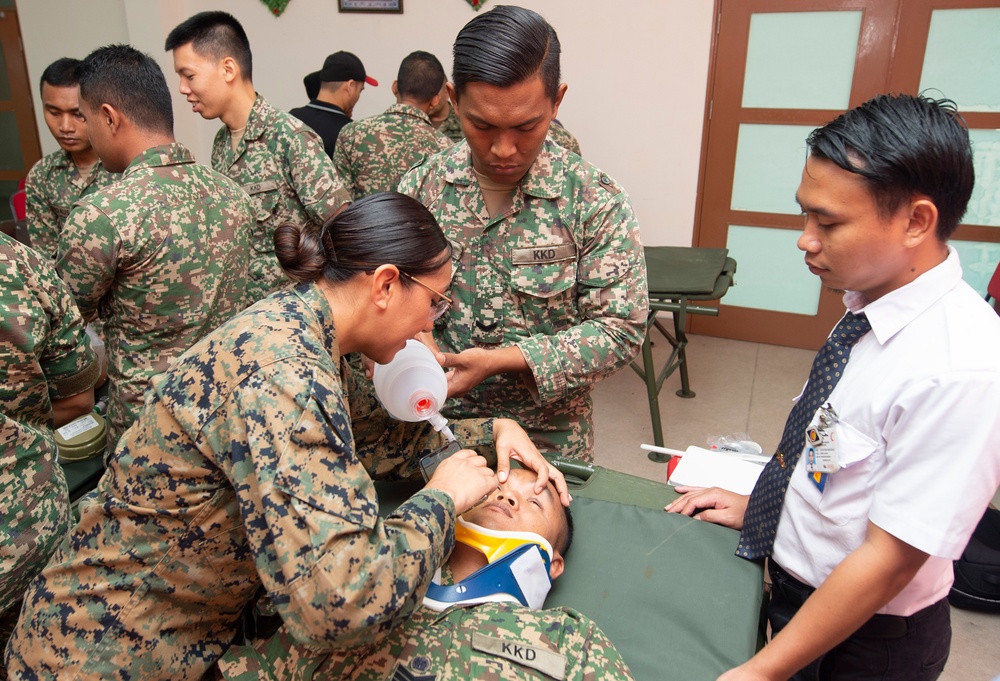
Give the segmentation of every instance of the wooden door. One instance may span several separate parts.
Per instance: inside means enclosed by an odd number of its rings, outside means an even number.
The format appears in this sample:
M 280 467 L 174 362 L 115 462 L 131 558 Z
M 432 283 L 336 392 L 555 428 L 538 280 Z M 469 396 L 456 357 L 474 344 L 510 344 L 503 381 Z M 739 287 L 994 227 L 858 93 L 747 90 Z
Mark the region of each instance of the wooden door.
M 921 83 L 932 82 L 945 96 L 961 84 L 955 74 L 955 41 L 959 39 L 978 45 L 1000 37 L 1000 4 L 975 0 L 720 0 L 717 4 L 717 33 L 714 44 L 694 246 L 727 247 L 738 262 L 737 283 L 723 299 L 719 317 L 693 317 L 692 332 L 751 341 L 817 349 L 843 310 L 839 294 L 826 290 L 806 269 L 796 243 L 803 222 L 794 197 L 806 156 L 805 139 L 810 131 L 880 92 L 920 92 Z M 1000 191 L 1000 137 L 995 138 L 997 113 L 968 112 L 967 119 L 983 129 L 976 171 L 981 164 L 979 191 L 995 197 Z M 976 259 L 989 260 L 998 235 L 993 227 L 964 225 L 955 238 L 974 241 L 958 243 L 964 262 L 970 248 Z M 968 81 L 1000 83 L 1000 68 L 988 59 L 974 65 L 962 64 L 979 72 Z M 1000 94 L 981 87 L 973 97 L 1000 112 Z M 949 14 L 955 10 L 976 9 L 979 15 Z
M 9 197 L 34 163 L 41 157 L 38 133 L 33 112 L 32 94 L 23 53 L 17 14 L 13 0 L 0 0 L 0 216 L 5 219 L 9 217 Z

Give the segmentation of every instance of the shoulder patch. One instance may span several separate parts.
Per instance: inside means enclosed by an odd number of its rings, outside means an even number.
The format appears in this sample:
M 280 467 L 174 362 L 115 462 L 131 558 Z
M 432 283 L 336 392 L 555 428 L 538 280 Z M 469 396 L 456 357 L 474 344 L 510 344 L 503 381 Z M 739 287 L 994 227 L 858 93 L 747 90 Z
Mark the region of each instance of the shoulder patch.
M 417 161 L 410 165 L 409 170 L 408 168 L 407 172 L 413 171 L 412 170 L 421 166 L 426 162 L 429 157 L 429 154 L 423 154 Z
M 621 188 L 605 173 L 601 172 L 598 179 L 602 187 L 613 195 L 617 195 L 621 192 Z

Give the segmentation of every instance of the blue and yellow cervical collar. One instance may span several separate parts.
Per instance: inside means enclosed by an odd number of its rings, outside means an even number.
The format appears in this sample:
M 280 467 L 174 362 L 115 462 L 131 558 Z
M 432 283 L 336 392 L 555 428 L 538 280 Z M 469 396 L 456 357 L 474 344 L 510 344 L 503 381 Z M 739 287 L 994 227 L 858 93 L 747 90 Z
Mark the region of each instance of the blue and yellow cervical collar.
M 424 599 L 424 606 L 440 612 L 455 605 L 469 605 L 487 602 L 517 602 L 533 609 L 541 609 L 552 584 L 549 572 L 552 548 L 547 540 L 535 533 L 492 530 L 470 523 L 458 517 L 456 531 L 456 541 L 472 547 L 485 554 L 489 563 L 456 585 L 440 585 L 440 571 L 435 576 Z

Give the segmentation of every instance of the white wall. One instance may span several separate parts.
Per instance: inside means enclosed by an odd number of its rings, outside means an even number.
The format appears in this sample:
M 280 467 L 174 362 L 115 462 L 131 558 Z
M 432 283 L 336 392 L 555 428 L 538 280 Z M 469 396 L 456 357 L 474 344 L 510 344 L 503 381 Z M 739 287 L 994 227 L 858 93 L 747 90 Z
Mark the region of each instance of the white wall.
M 563 78 L 570 86 L 558 117 L 579 140 L 585 157 L 618 180 L 630 195 L 639 217 L 644 242 L 650 245 L 690 245 L 692 236 L 713 13 L 712 0 L 633 0 L 611 3 L 606 0 L 519 0 L 520 4 L 540 12 L 557 29 L 563 47 Z M 61 56 L 85 56 L 92 48 L 113 42 L 129 42 L 159 59 L 172 91 L 178 86 L 169 54 L 163 51 L 164 36 L 177 24 L 198 11 L 221 8 L 237 17 L 246 29 L 254 53 L 254 86 L 278 108 L 287 109 L 306 103 L 301 76 L 320 67 L 327 54 L 342 49 L 356 53 L 380 86 L 366 89 L 355 111 L 355 118 L 376 114 L 394 101 L 389 88 L 403 56 L 419 48 L 435 53 L 450 72 L 451 46 L 459 29 L 476 14 L 465 0 L 405 0 L 403 15 L 339 14 L 335 0 L 291 0 L 286 12 L 276 19 L 259 0 L 21 0 L 18 7 L 29 68 L 33 82 L 48 63 Z M 202 122 L 175 91 L 176 137 L 191 148 L 198 159 L 206 163 L 218 122 Z M 56 148 L 39 117 L 44 151 Z
M 43 154 L 56 150 L 58 146 L 49 133 L 43 117 L 38 90 L 40 77 L 46 67 L 61 56 L 81 58 L 97 46 L 130 41 L 124 9 L 123 0 L 88 0 L 84 2 L 68 2 L 64 0 L 17 0 L 16 3 L 29 79 L 34 99 L 34 108 Z

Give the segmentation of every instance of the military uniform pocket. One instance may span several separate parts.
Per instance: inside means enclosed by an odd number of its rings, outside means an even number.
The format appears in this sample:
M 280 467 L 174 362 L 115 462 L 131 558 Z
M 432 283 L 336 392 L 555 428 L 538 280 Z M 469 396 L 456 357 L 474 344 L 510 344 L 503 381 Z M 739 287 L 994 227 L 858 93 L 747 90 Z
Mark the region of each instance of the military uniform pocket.
M 576 324 L 575 297 L 578 265 L 575 255 L 577 250 L 573 244 L 562 244 L 558 246 L 545 246 L 527 249 L 515 249 L 511 279 L 511 288 L 524 319 L 526 329 L 533 333 L 556 333 Z M 530 260 L 526 251 L 531 251 L 536 259 Z M 569 257 L 563 256 L 564 251 L 569 253 Z
M 273 235 L 274 226 L 273 221 L 281 202 L 281 184 L 278 180 L 272 179 L 263 181 L 250 183 L 243 185 L 243 189 L 250 195 L 255 211 L 256 220 L 252 229 L 250 244 L 253 249 L 258 252 L 274 252 Z

